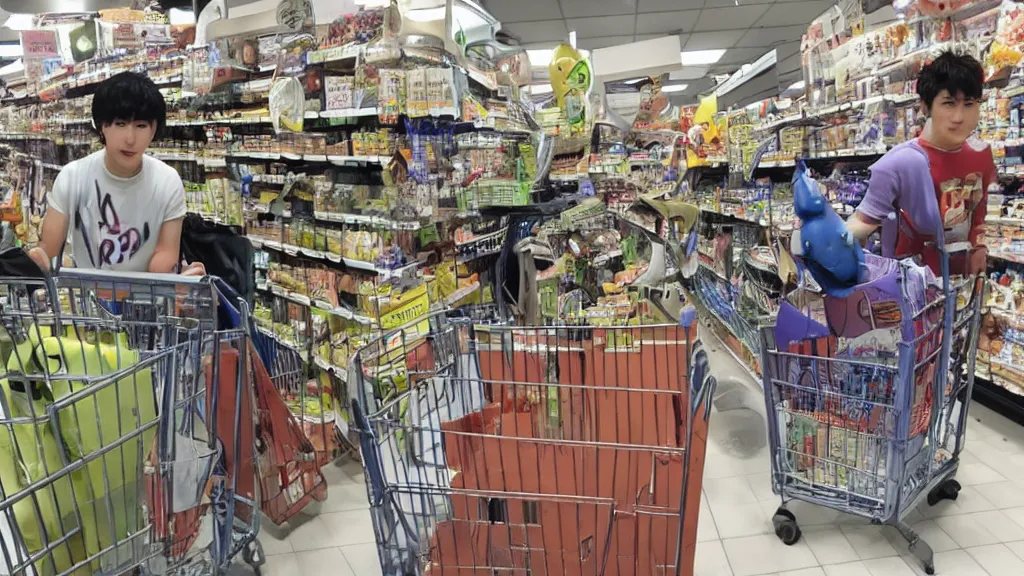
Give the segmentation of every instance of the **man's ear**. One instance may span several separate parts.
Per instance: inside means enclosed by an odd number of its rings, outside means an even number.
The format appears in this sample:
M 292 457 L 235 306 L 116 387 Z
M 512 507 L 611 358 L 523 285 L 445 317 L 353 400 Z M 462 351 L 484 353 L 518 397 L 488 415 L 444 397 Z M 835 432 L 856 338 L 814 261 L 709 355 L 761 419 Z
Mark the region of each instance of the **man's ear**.
M 930 112 L 928 104 L 922 100 L 921 100 L 919 105 L 921 113 L 926 117 L 930 117 Z

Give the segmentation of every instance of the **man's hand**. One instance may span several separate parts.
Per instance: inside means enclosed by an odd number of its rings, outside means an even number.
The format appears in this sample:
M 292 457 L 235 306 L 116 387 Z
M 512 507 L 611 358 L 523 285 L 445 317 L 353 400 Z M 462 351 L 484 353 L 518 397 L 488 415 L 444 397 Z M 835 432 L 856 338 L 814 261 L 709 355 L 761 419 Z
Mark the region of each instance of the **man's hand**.
M 195 262 L 191 264 L 187 264 L 185 268 L 179 273 L 183 276 L 205 276 L 206 274 L 205 266 L 200 262 Z
M 50 272 L 50 259 L 46 252 L 43 248 L 37 246 L 30 249 L 28 252 L 29 257 L 38 265 L 43 272 Z

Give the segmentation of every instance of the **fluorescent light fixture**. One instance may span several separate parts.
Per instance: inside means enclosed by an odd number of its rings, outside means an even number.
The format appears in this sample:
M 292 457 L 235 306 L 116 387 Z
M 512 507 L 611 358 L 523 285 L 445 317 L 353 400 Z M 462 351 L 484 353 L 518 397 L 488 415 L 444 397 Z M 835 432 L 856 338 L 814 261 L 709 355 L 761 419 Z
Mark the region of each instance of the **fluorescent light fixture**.
M 9 29 L 18 31 L 33 30 L 33 24 L 34 14 L 28 14 L 18 13 L 16 14 L 11 14 L 4 24 L 5 27 Z
M 0 44 L 0 58 L 20 58 L 23 54 L 23 50 L 21 44 Z
M 680 54 L 682 66 L 690 66 L 709 65 L 717 63 L 724 55 L 726 51 L 725 49 L 714 49 L 710 50 L 683 51 Z
M 437 20 L 444 20 L 447 8 L 443 7 L 418 9 L 408 11 L 402 15 L 410 20 L 418 22 L 429 22 Z
M 532 66 L 546 66 L 550 64 L 553 51 L 552 49 L 532 49 L 527 51 L 527 55 Z
M 553 49 L 529 49 L 531 50 L 526 50 L 529 60 L 532 66 L 545 67 L 550 64 L 553 52 Z M 581 56 L 585 58 L 589 57 L 590 52 L 587 50 L 578 50 Z
M 663 86 L 660 90 L 664 93 L 670 93 L 681 92 L 686 90 L 688 86 L 687 84 L 678 84 L 674 85 Z
M 806 86 L 804 79 L 799 81 L 795 82 L 788 87 L 785 91 L 793 91 L 804 90 Z
M 6 65 L 0 68 L 0 76 L 5 76 L 11 74 L 15 74 L 24 71 L 24 66 L 23 61 L 20 59 L 16 61 Z
M 776 50 L 772 49 L 763 55 L 751 64 L 743 66 L 742 69 L 729 76 L 715 88 L 715 93 L 720 97 L 737 88 L 741 85 L 747 82 L 775 66 L 777 57 Z
M 185 10 L 177 8 L 171 8 L 168 13 L 169 23 L 172 25 L 188 25 L 196 23 L 195 13 L 191 10 Z
M 390 0 L 355 0 L 354 4 L 358 6 L 369 7 L 374 7 L 372 8 L 390 6 L 391 2 Z
M 553 88 L 548 84 L 536 84 L 532 85 L 529 85 L 531 95 L 540 95 L 547 94 L 553 92 Z

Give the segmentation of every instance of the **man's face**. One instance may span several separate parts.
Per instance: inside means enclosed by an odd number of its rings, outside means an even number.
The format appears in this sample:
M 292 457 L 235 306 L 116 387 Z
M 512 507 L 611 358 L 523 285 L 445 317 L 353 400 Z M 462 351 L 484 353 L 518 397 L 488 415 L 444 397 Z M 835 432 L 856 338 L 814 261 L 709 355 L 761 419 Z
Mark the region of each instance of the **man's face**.
M 138 120 L 134 121 L 116 120 L 102 128 L 108 159 L 125 174 L 134 174 L 140 169 L 143 158 L 143 154 L 155 136 L 156 122 Z
M 941 145 L 959 145 L 966 141 L 976 128 L 979 120 L 980 110 L 980 103 L 976 100 L 964 97 L 963 94 L 951 95 L 945 88 L 935 98 L 930 109 L 933 135 L 943 141 L 935 143 Z

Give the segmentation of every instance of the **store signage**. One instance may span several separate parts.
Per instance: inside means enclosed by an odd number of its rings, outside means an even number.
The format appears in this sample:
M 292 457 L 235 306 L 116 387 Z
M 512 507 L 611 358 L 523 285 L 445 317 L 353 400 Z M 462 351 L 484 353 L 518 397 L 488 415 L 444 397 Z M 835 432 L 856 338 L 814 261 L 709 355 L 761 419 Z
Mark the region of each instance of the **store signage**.
M 306 21 L 312 17 L 312 8 L 310 3 L 306 0 L 282 0 L 278 6 L 277 11 L 277 19 L 278 23 L 292 31 L 296 31 L 300 29 Z
M 56 32 L 51 30 L 31 30 L 31 31 L 21 31 L 21 42 L 23 53 L 25 58 L 37 58 L 42 59 L 55 57 L 59 56 Z
M 325 95 L 325 110 L 332 110 L 349 109 L 354 107 L 353 98 L 353 85 L 351 77 L 339 77 L 327 76 L 324 79 Z

